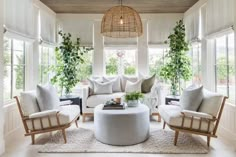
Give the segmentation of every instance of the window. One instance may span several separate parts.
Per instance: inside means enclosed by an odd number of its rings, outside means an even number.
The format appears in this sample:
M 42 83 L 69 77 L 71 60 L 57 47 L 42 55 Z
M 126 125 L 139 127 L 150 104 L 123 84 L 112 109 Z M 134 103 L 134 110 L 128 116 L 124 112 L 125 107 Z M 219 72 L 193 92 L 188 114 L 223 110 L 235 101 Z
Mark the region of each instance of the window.
M 201 44 L 199 43 L 195 43 L 194 45 L 193 43 L 190 49 L 192 57 L 192 77 L 193 75 L 192 83 L 195 84 L 201 84 L 202 82 L 202 77 L 201 62 Z
M 93 51 L 89 51 L 88 53 L 83 54 L 84 63 L 80 64 L 79 67 L 79 79 L 82 81 L 86 81 L 86 79 L 90 77 L 92 74 L 92 67 L 93 63 L 92 65 L 93 59 Z
M 234 45 L 234 34 L 232 33 L 233 34 L 225 35 L 223 36 L 215 39 L 216 52 L 215 55 L 215 61 L 216 85 L 216 91 L 229 97 L 228 102 L 231 103 L 235 104 L 235 64 Z
M 131 75 L 135 75 L 136 73 L 136 50 L 134 49 L 127 50 L 111 49 L 105 49 L 106 59 L 106 74 L 109 75 L 116 75 L 120 74 Z
M 18 40 L 11 39 L 5 38 L 4 41 L 4 102 L 6 102 L 12 99 L 14 96 L 19 95 L 20 92 L 24 90 L 25 86 L 25 42 Z
M 156 74 L 156 77 L 160 79 L 159 77 L 160 71 L 162 67 L 164 64 L 164 58 L 165 56 L 168 52 L 168 48 L 149 48 L 149 74 L 151 75 Z
M 51 65 L 55 64 L 55 56 L 54 49 L 51 47 L 40 46 L 39 57 L 39 81 L 41 84 L 45 84 L 49 82 L 50 81 L 50 77 L 51 77 L 49 72 L 47 71 L 50 66 Z

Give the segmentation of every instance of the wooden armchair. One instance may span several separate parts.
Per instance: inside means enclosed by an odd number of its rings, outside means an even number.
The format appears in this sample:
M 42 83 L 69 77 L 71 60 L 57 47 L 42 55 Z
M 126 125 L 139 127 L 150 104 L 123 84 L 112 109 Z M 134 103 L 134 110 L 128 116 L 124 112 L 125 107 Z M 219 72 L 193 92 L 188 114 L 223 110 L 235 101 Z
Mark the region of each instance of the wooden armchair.
M 173 105 L 161 105 L 159 109 L 159 112 L 161 116 L 164 121 L 163 128 L 164 129 L 166 124 L 173 130 L 175 131 L 174 146 L 175 144 L 176 146 L 179 133 L 180 132 L 185 132 L 187 133 L 200 135 L 207 136 L 207 143 L 208 147 L 210 144 L 210 140 L 211 136 L 217 138 L 216 133 L 220 120 L 227 97 L 225 97 L 216 93 L 210 92 L 204 89 L 203 94 L 203 100 L 198 110 L 199 111 L 182 110 L 181 106 Z
M 66 128 L 70 127 L 73 122 L 75 122 L 75 123 L 78 128 L 77 119 L 79 118 L 80 112 L 79 107 L 76 105 L 64 105 L 68 102 L 63 102 L 60 104 L 64 106 L 62 106 L 57 109 L 45 111 L 40 112 L 36 105 L 37 101 L 34 92 L 24 92 L 23 97 L 20 98 L 22 99 L 27 99 L 27 102 L 26 100 L 22 101 L 24 103 L 21 103 L 18 97 L 14 97 L 16 100 L 25 131 L 25 136 L 31 136 L 32 142 L 32 144 L 35 144 L 35 135 L 38 134 L 55 131 L 60 130 L 62 131 L 63 136 L 65 143 L 67 142 L 65 130 Z M 25 96 L 29 98 L 30 96 L 30 99 L 24 98 L 24 95 Z

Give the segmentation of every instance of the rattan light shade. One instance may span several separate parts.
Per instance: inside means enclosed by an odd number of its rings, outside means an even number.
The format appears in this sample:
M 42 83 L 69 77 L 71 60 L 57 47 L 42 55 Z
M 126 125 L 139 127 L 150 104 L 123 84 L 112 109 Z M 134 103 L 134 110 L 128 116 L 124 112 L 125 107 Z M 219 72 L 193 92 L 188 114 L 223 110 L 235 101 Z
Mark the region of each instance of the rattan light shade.
M 143 33 L 143 28 L 141 19 L 138 13 L 133 8 L 126 6 L 122 6 L 117 6 L 113 7 L 107 11 L 103 17 L 101 27 L 101 32 L 104 36 L 116 38 L 132 38 L 141 36 Z M 121 23 L 121 19 L 122 17 L 122 21 Z

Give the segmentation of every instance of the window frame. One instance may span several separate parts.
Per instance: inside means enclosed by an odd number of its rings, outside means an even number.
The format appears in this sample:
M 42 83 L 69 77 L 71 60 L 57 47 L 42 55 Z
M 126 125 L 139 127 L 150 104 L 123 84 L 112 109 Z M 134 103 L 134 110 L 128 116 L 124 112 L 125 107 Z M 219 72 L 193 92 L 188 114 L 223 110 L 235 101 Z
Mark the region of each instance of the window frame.
M 14 85 L 13 86 L 14 82 L 14 68 L 17 66 L 22 66 L 23 68 L 23 91 L 25 91 L 26 86 L 25 82 L 26 78 L 26 42 L 22 40 L 18 40 L 13 38 L 9 38 L 5 37 L 4 40 L 9 40 L 11 44 L 10 49 L 5 49 L 5 46 L 4 49 L 4 54 L 6 50 L 9 50 L 10 54 L 10 57 L 11 61 L 9 63 L 11 64 L 5 64 L 4 67 L 10 67 L 10 97 L 6 99 L 5 97 L 4 100 L 4 104 L 8 104 L 8 103 L 12 102 L 13 97 L 15 96 L 14 93 L 14 87 L 13 89 Z M 22 42 L 23 42 L 23 51 L 22 49 L 23 55 L 23 64 L 14 64 L 14 57 L 15 51 L 19 51 L 20 52 L 21 50 L 14 49 L 14 41 L 17 41 L 15 40 Z M 4 88 L 3 89 L 4 91 Z
M 230 67 L 229 60 L 229 36 L 233 33 L 234 37 L 234 48 L 235 46 L 235 36 L 234 32 L 232 32 L 230 33 L 226 33 L 220 36 L 218 36 L 215 38 L 214 39 L 214 65 L 215 81 L 215 91 L 218 92 L 217 89 L 217 84 L 218 86 L 217 79 L 218 79 L 217 76 L 217 65 L 218 67 L 217 60 L 217 39 L 225 36 L 225 46 L 226 44 L 225 50 L 226 66 L 227 70 L 226 83 L 226 88 L 227 92 L 226 90 L 227 95 L 225 96 L 229 97 L 230 95 L 230 77 L 229 79 L 230 74 L 229 65 Z M 234 54 L 234 69 L 236 66 L 235 53 Z M 236 94 L 236 82 L 234 85 L 234 91 Z M 236 95 L 234 95 L 234 99 L 235 99 L 234 105 L 236 105 Z M 227 101 L 228 104 L 232 104 L 232 102 Z M 235 51 L 235 47 L 234 50 Z
M 132 76 L 130 77 L 135 76 L 136 76 L 138 72 L 138 58 L 137 54 L 138 56 L 138 51 L 137 47 L 131 47 L 116 46 L 112 47 L 104 47 L 104 58 L 105 74 L 106 76 L 110 76 L 123 75 Z M 117 74 L 112 75 L 114 74 L 109 75 L 111 74 L 107 74 L 107 70 L 106 68 L 107 64 L 106 60 L 107 54 L 108 52 L 106 51 L 118 51 L 120 50 L 125 51 L 129 50 L 133 50 L 135 54 L 134 53 L 135 58 L 134 65 L 135 69 L 135 73 L 130 75 L 126 74 L 125 73 L 125 66 L 123 66 L 124 70 L 123 68 L 123 74 L 119 74 L 118 69 L 117 72 Z M 117 65 L 117 70 L 119 67 Z

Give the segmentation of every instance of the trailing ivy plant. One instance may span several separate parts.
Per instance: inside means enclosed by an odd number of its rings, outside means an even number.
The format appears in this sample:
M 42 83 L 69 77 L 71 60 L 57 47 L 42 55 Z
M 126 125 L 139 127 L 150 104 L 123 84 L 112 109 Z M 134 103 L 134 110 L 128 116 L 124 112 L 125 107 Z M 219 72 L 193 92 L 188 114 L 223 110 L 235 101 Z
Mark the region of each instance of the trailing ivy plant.
M 75 42 L 72 41 L 70 33 L 64 33 L 60 30 L 58 34 L 62 37 L 62 41 L 60 44 L 60 46 L 55 48 L 56 61 L 56 65 L 51 66 L 50 69 L 55 75 L 50 79 L 51 83 L 56 85 L 60 87 L 62 95 L 63 90 L 67 96 L 69 94 L 72 92 L 72 88 L 76 86 L 76 84 L 80 81 L 79 76 L 79 70 L 80 64 L 84 63 L 83 55 L 93 49 L 89 47 L 82 47 L 80 43 L 80 38 L 77 38 Z
M 171 94 L 174 95 L 180 94 L 180 84 L 181 80 L 185 81 L 190 79 L 192 75 L 190 58 L 188 57 L 187 52 L 189 49 L 188 44 L 185 40 L 185 27 L 182 20 L 181 20 L 176 23 L 176 25 L 173 31 L 168 37 L 168 41 L 164 42 L 169 44 L 170 49 L 166 56 L 165 57 L 166 62 L 164 66 L 162 67 L 160 72 L 160 76 L 169 81 L 171 85 Z

